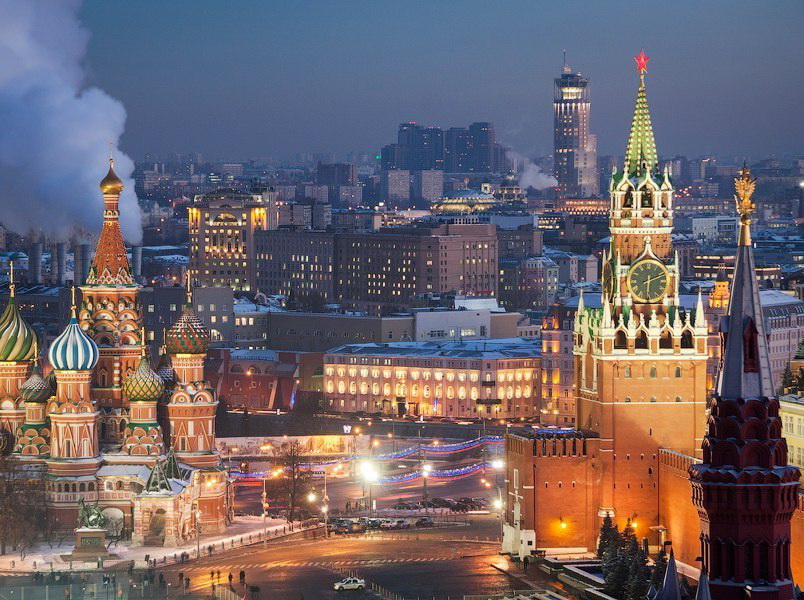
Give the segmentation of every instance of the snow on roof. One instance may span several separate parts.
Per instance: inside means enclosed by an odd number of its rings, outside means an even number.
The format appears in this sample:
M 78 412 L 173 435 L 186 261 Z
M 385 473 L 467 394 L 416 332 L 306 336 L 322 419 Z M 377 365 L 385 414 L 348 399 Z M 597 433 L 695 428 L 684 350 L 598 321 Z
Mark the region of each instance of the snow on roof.
M 121 477 L 137 477 L 146 483 L 150 475 L 151 469 L 144 465 L 135 465 L 127 464 L 111 465 L 107 464 L 100 467 L 97 472 L 97 477 L 110 477 L 114 476 Z
M 231 360 L 238 360 L 271 362 L 275 362 L 278 360 L 277 353 L 272 350 L 250 349 L 239 349 L 231 351 L 230 356 Z

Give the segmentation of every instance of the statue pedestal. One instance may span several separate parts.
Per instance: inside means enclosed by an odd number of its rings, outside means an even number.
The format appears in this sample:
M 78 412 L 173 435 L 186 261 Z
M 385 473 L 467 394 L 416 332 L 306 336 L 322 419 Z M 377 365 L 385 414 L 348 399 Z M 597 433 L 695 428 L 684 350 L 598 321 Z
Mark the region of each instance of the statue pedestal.
M 67 560 L 88 562 L 111 557 L 106 547 L 106 531 L 103 529 L 91 528 L 76 528 L 76 544 L 71 554 L 63 556 Z

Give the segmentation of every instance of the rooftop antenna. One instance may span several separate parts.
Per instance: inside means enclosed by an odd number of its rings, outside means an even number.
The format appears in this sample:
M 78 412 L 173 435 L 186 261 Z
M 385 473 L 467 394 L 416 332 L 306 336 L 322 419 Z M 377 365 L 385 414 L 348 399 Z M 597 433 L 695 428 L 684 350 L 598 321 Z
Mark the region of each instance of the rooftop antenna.
M 572 71 L 571 70 L 566 60 L 566 50 L 563 50 L 563 67 L 562 69 L 563 73 L 568 74 Z

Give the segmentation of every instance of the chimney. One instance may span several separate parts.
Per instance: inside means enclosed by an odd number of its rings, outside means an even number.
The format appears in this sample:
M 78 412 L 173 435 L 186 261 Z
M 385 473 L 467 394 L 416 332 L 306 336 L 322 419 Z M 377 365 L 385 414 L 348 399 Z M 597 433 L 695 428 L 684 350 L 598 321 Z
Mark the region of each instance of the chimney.
M 43 244 L 40 242 L 34 242 L 31 247 L 31 251 L 29 256 L 28 275 L 29 282 L 33 284 L 40 284 L 43 282 L 42 277 L 42 260 Z
M 65 242 L 61 242 L 56 245 L 55 260 L 55 266 L 52 262 L 52 269 L 56 268 L 53 275 L 53 283 L 58 286 L 64 286 L 66 283 L 67 244 Z
M 74 253 L 74 269 L 73 282 L 75 286 L 85 285 L 92 262 L 92 256 L 91 245 L 86 243 L 76 244 L 73 249 Z
M 131 249 L 132 274 L 135 280 L 139 280 L 141 278 L 142 256 L 142 246 L 132 246 Z

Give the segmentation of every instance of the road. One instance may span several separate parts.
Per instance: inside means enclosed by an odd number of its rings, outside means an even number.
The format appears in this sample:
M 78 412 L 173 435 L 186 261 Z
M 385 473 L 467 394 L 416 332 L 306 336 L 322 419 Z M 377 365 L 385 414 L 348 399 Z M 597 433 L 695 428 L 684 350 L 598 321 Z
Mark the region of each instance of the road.
M 216 437 L 303 435 L 332 434 L 343 434 L 345 425 L 354 428 L 360 427 L 363 433 L 386 436 L 390 433 L 401 438 L 415 438 L 421 433 L 421 437 L 469 440 L 484 434 L 503 435 L 509 429 L 513 431 L 520 427 L 531 428 L 524 423 L 489 420 L 484 423 L 461 424 L 428 420 L 421 422 L 405 419 L 362 418 L 346 415 L 304 415 L 298 416 L 294 413 L 278 415 L 272 414 L 253 414 L 245 415 L 240 412 L 221 410 L 216 417 Z
M 238 581 L 240 571 L 245 570 L 247 584 L 261 587 L 260 598 L 317 599 L 341 597 L 331 589 L 347 570 L 404 598 L 461 598 L 465 594 L 500 593 L 513 589 L 521 589 L 522 584 L 491 567 L 492 562 L 506 563 L 506 559 L 497 554 L 498 521 L 490 516 L 473 517 L 471 526 L 455 526 L 426 530 L 411 530 L 386 534 L 371 534 L 351 536 L 335 536 L 325 539 L 270 543 L 266 549 L 258 545 L 246 550 L 236 550 L 204 558 L 199 562 L 169 567 L 163 570 L 166 579 L 176 585 L 179 570 L 190 578 L 190 591 L 195 594 L 211 591 L 210 571 L 221 571 L 220 583 L 228 587 L 228 574 L 232 572 L 235 591 L 241 591 Z M 556 585 L 532 569 L 530 579 L 539 578 L 547 585 Z M 347 594 L 349 598 L 375 598 L 368 592 Z

